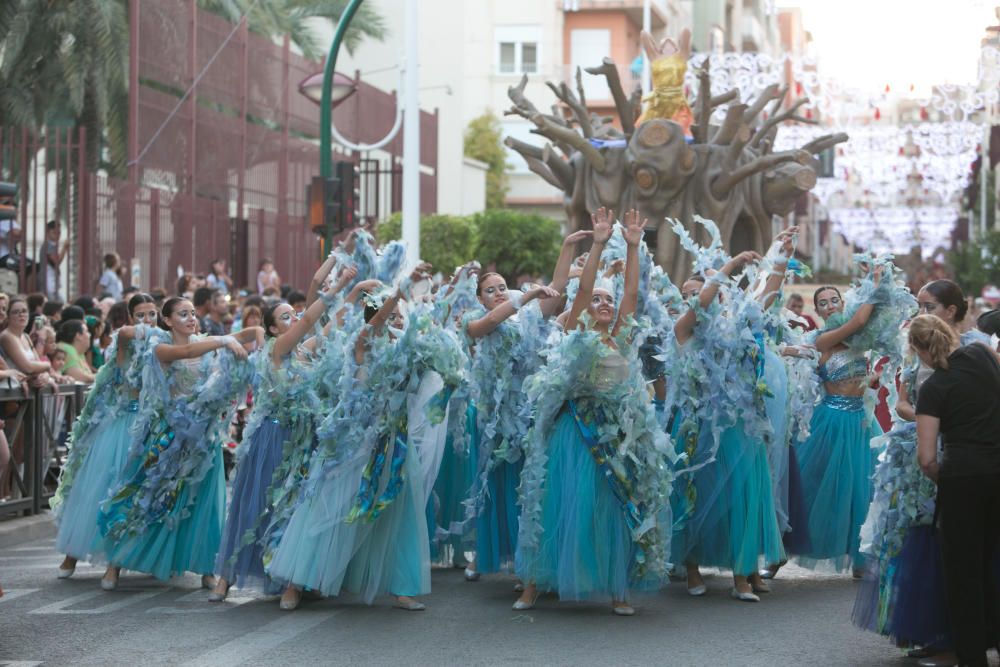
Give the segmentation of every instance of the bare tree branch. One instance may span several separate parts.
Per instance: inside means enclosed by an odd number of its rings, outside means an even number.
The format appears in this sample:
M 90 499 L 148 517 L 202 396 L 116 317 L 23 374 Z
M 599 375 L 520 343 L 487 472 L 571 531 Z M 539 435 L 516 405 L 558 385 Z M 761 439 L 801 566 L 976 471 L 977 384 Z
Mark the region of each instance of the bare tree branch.
M 799 116 L 795 113 L 799 108 L 809 102 L 809 98 L 802 98 L 797 101 L 786 111 L 782 113 L 775 113 L 766 121 L 761 126 L 756 133 L 751 141 L 751 145 L 756 145 L 774 129 L 781 123 L 787 121 L 796 121 L 811 124 L 817 124 L 817 121 Z M 776 102 L 780 103 L 780 99 Z
M 709 126 L 711 115 L 711 80 L 709 70 L 709 56 L 698 72 L 699 88 L 697 103 L 696 122 L 696 126 L 692 128 L 694 139 L 694 143 L 699 144 L 707 143 Z
M 550 138 L 555 142 L 560 142 L 580 152 L 596 171 L 603 172 L 606 165 L 606 160 L 599 150 L 580 134 L 574 130 L 554 124 L 540 113 L 536 113 L 529 118 L 538 127 L 538 133 Z
M 814 155 L 819 153 L 840 143 L 848 141 L 849 137 L 846 133 L 838 133 L 821 136 L 803 146 L 802 149 Z
M 727 193 L 740 182 L 755 174 L 775 167 L 786 162 L 796 162 L 807 165 L 811 157 L 809 153 L 799 150 L 793 150 L 784 152 L 775 153 L 758 158 L 747 163 L 734 170 L 721 173 L 712 181 L 711 188 L 712 194 L 718 199 L 724 198 Z
M 720 95 L 711 98 L 710 105 L 713 109 L 723 104 L 738 100 L 739 96 L 739 89 L 733 89 Z
M 749 125 L 753 125 L 756 118 L 769 102 L 779 96 L 780 89 L 778 84 L 773 84 L 765 88 L 754 102 L 750 106 L 745 113 L 743 121 Z M 782 93 L 779 97 L 783 97 Z
M 584 107 L 586 107 L 586 98 L 582 81 L 582 69 L 578 66 L 575 72 L 575 80 L 579 102 Z
M 560 100 L 569 107 L 577 121 L 585 137 L 589 138 L 594 135 L 594 130 L 591 124 L 588 112 L 565 83 L 562 83 L 558 86 L 551 82 L 547 82 L 546 84 Z
M 736 135 L 740 127 L 744 125 L 743 121 L 744 113 L 747 107 L 745 104 L 732 104 L 728 109 L 725 119 L 713 137 L 711 143 L 717 145 L 728 145 Z
M 594 75 L 601 75 L 605 77 L 621 121 L 623 130 L 626 135 L 631 135 L 635 128 L 634 121 L 634 113 L 624 92 L 616 65 L 612 59 L 605 57 L 600 66 L 584 69 L 588 73 Z
M 559 181 L 566 192 L 571 193 L 574 186 L 574 170 L 572 164 L 568 161 L 555 154 L 551 145 L 547 143 L 542 150 L 542 160 Z

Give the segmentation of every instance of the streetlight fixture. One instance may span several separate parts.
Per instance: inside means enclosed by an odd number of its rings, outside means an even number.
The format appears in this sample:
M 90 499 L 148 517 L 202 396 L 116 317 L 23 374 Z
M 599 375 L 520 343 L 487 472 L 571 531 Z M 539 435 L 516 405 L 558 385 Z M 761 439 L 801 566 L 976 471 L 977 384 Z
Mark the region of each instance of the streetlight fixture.
M 334 73 L 333 78 L 330 101 L 331 107 L 335 108 L 356 92 L 358 87 L 357 81 L 341 73 Z M 300 93 L 307 98 L 317 104 L 322 104 L 324 72 L 318 72 L 303 80 L 298 87 Z

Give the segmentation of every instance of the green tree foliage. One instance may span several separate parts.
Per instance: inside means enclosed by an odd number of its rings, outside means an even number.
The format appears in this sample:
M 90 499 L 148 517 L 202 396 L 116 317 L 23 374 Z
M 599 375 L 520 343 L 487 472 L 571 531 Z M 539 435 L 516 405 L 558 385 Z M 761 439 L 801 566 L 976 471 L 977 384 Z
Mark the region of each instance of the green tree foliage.
M 548 217 L 502 209 L 484 211 L 473 216 L 479 239 L 475 257 L 484 267 L 492 266 L 511 283 L 519 275 L 549 276 L 559 255 L 562 241 L 561 227 L 558 222 Z
M 0 125 L 26 127 L 36 132 L 46 125 L 86 127 L 88 138 L 87 155 L 92 167 L 104 158 L 100 147 L 107 146 L 108 168 L 115 174 L 123 173 L 127 152 L 129 26 L 126 0 L 0 0 Z M 348 0 L 269 0 L 255 3 L 251 0 L 198 0 L 201 7 L 235 22 L 252 6 L 247 18 L 249 30 L 276 39 L 287 34 L 308 58 L 319 59 L 326 54 L 313 27 L 316 18 L 337 22 Z M 363 5 L 356 14 L 344 42 L 350 52 L 365 38 L 384 39 L 387 32 L 384 20 L 371 5 Z
M 1000 231 L 994 229 L 988 232 L 985 237 L 964 243 L 957 249 L 951 252 L 949 256 L 949 262 L 957 283 L 962 287 L 966 294 L 977 297 L 986 284 L 1000 285 Z
M 505 204 L 506 196 L 509 189 L 508 178 L 507 155 L 502 142 L 502 136 L 499 119 L 489 112 L 471 120 L 464 133 L 464 155 L 488 164 L 486 184 L 486 209 L 501 209 Z
M 513 285 L 517 277 L 523 275 L 550 276 L 561 248 L 562 236 L 559 223 L 547 217 L 507 210 L 490 210 L 471 216 L 430 215 L 421 217 L 421 259 L 429 262 L 444 275 L 450 275 L 455 268 L 473 259 L 477 260 L 484 268 L 494 270 L 502 275 Z M 398 212 L 377 226 L 377 239 L 380 244 L 401 238 L 401 217 Z
M 476 229 L 471 220 L 465 217 L 446 215 L 430 215 L 421 217 L 420 242 L 422 259 L 432 264 L 435 270 L 449 276 L 456 268 L 473 258 L 476 245 Z M 378 242 L 381 244 L 402 238 L 401 225 L 401 215 L 398 212 L 377 227 Z

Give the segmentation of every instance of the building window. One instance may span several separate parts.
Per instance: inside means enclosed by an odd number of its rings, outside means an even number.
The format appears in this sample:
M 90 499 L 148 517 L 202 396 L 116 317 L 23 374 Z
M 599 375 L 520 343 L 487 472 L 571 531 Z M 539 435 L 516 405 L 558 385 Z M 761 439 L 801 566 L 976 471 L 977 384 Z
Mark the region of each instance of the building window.
M 501 74 L 532 74 L 540 72 L 540 28 L 531 26 L 504 26 L 496 29 L 497 58 L 497 71 Z

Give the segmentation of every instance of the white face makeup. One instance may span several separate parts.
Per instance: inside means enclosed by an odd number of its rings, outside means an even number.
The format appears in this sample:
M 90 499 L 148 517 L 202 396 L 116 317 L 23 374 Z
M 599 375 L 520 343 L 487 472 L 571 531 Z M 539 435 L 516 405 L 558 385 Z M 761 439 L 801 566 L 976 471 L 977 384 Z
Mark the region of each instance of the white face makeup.
M 193 306 L 190 301 L 184 300 L 175 308 L 168 319 L 168 323 L 173 331 L 180 333 L 191 334 L 197 332 L 197 314 Z
M 276 307 L 274 314 L 274 322 L 271 333 L 273 335 L 280 335 L 286 332 L 293 324 L 297 318 L 295 313 L 291 306 L 287 304 L 282 304 Z
M 496 275 L 492 275 L 486 278 L 480 289 L 479 299 L 483 305 L 487 310 L 491 310 L 509 300 L 507 286 L 503 277 Z
M 615 301 L 613 295 L 602 289 L 595 289 L 592 295 L 588 310 L 593 318 L 598 322 L 604 324 L 608 323 L 614 318 L 615 308 Z
M 817 314 L 825 320 L 834 313 L 842 310 L 843 306 L 843 301 L 839 294 L 834 290 L 824 290 L 817 295 L 815 306 Z
M 155 326 L 157 322 L 157 310 L 155 304 L 149 303 L 144 303 L 137 306 L 132 315 L 134 324 L 138 325 L 142 324 L 150 326 Z
M 698 295 L 704 286 L 703 281 L 693 280 L 689 280 L 682 284 L 681 292 L 682 297 L 685 301 L 694 296 Z

